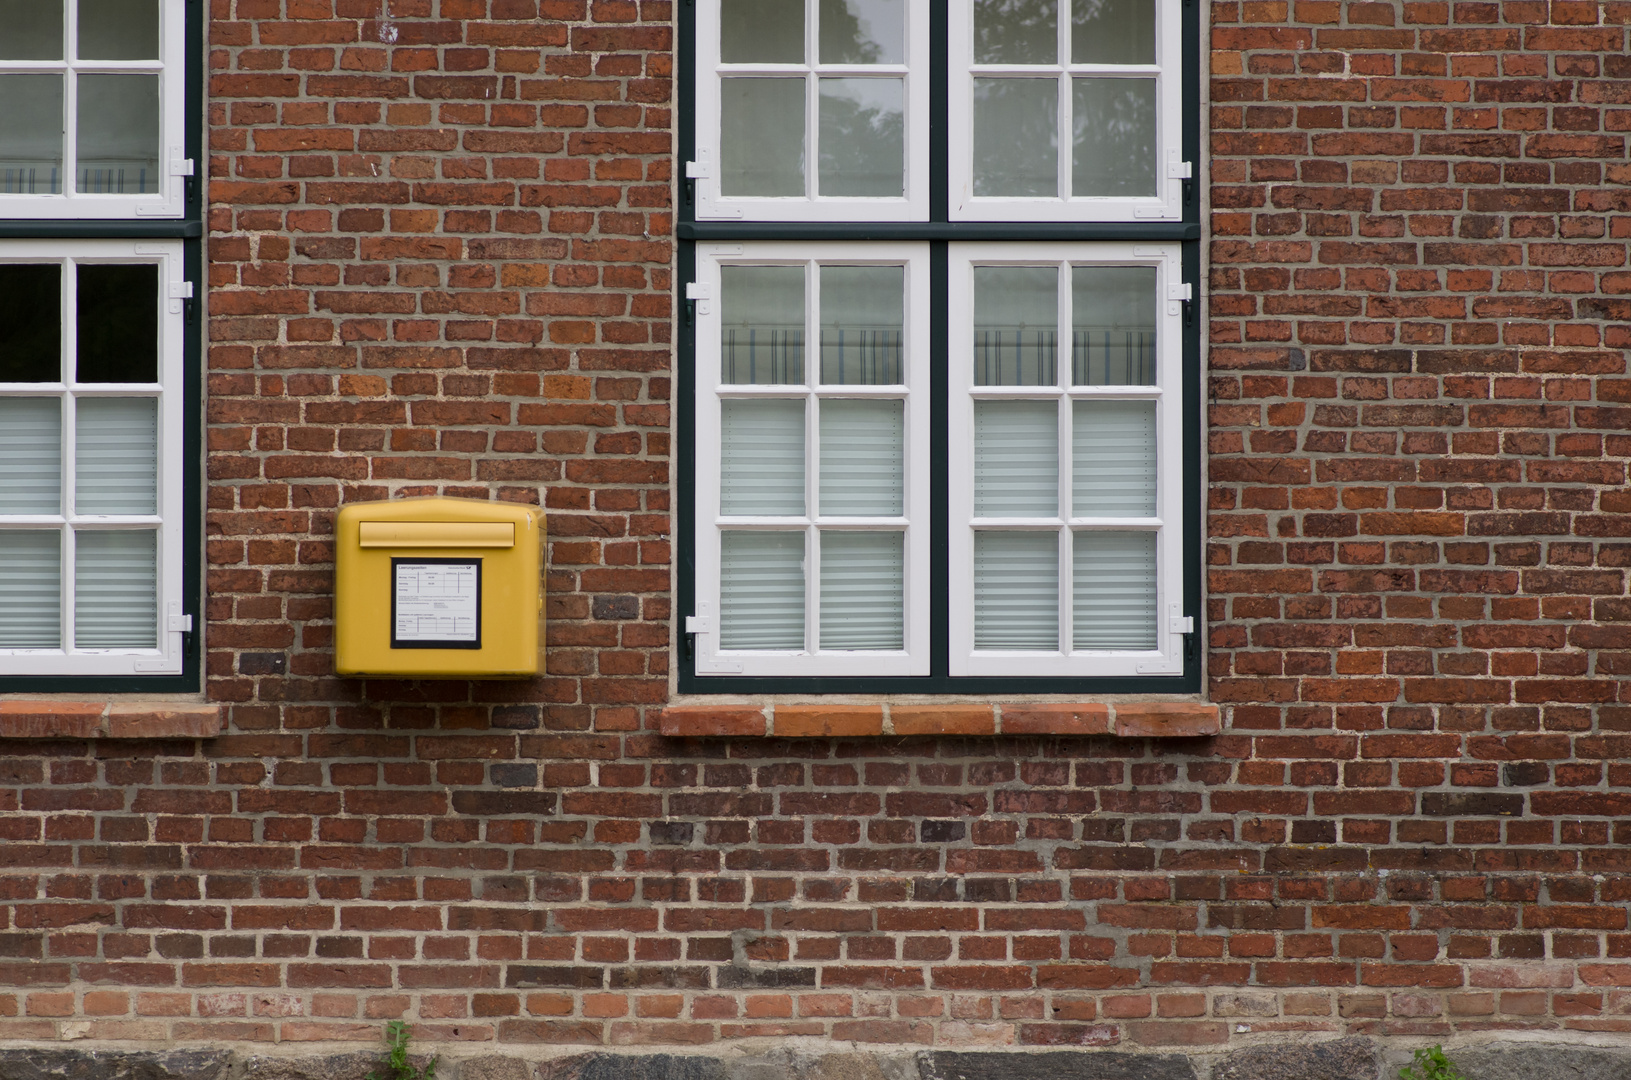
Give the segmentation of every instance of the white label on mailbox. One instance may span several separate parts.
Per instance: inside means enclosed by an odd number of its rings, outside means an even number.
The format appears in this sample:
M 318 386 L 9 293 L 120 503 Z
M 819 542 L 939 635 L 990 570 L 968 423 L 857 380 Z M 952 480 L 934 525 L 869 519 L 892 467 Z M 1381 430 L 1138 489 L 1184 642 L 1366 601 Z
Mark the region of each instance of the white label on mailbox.
M 394 564 L 394 640 L 398 643 L 479 643 L 480 561 L 418 561 L 396 560 Z

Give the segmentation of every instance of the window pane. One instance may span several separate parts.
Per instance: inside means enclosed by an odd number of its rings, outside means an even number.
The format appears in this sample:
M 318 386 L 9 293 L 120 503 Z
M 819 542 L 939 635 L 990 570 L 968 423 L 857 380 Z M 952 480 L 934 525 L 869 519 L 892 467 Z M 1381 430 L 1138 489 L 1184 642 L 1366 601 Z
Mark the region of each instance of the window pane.
M 82 648 L 155 648 L 157 610 L 156 533 L 151 531 L 81 531 L 76 533 L 75 603 L 76 645 Z
M 1157 646 L 1156 534 L 1152 532 L 1078 532 L 1074 538 L 1073 648 L 1080 650 L 1089 649 L 1155 650 Z
M 1058 480 L 1057 405 L 1052 401 L 979 401 L 975 403 L 975 516 L 980 517 L 1055 517 L 1058 513 Z
M 721 191 L 726 196 L 805 196 L 805 82 L 803 78 L 728 78 L 721 80 L 722 137 L 721 160 Z
M 81 515 L 149 515 L 157 513 L 157 402 L 153 399 L 103 399 L 81 398 L 77 401 L 75 509 Z
M 1155 0 L 1072 0 L 1072 62 L 1082 64 L 1155 64 Z
M 78 0 L 78 53 L 81 58 L 104 60 L 155 60 L 159 58 L 159 21 L 158 0 Z
M 158 381 L 159 323 L 158 266 L 153 264 L 133 265 L 78 265 L 77 270 L 77 341 L 76 378 L 79 382 L 110 383 L 152 383 Z
M 722 382 L 729 384 L 803 384 L 804 378 L 805 302 L 805 270 L 803 266 L 781 267 L 726 266 L 721 268 L 722 300 Z
M 159 191 L 159 75 L 126 74 L 85 74 L 78 76 L 77 152 L 78 158 L 77 190 L 84 193 L 115 194 L 150 194 Z
M 0 35 L 0 60 L 60 60 L 64 58 L 63 41 L 63 15 L 62 0 L 0 0 L 0 26 L 5 28 Z
M 876 385 L 900 385 L 903 381 L 903 343 L 905 268 L 823 266 L 820 271 L 821 325 L 821 382 L 825 384 Z
M 799 64 L 804 62 L 804 0 L 721 0 L 721 58 L 724 63 L 788 63 Z
M 61 339 L 61 265 L 6 265 L 0 264 L 0 382 L 58 382 L 62 380 Z
M 727 515 L 777 516 L 802 516 L 805 512 L 805 406 L 803 400 L 768 400 L 760 401 L 723 401 L 721 512 Z
M 897 400 L 828 399 L 820 401 L 820 513 L 826 516 L 897 517 L 904 514 L 905 429 L 904 402 Z
M 904 62 L 904 0 L 821 0 L 819 9 L 820 29 L 820 62 L 828 64 L 898 64 Z
M 979 64 L 1056 64 L 1058 60 L 1058 43 L 1057 6 L 1055 0 L 976 0 L 974 11 L 974 63 Z
M 805 590 L 804 577 L 805 533 L 726 531 L 721 536 L 721 645 L 722 649 L 799 650 L 805 649 Z
M 61 592 L 60 537 L 57 531 L 7 531 L 0 532 L 0 595 L 7 599 L 0 607 L 0 648 L 61 648 Z
M 1080 386 L 1124 385 L 1156 385 L 1156 340 L 1157 271 L 1152 267 L 1074 267 L 1072 273 L 1073 338 L 1072 343 L 1072 384 Z
M 0 398 L 0 515 L 61 514 L 61 402 L 53 398 Z M 13 534 L 0 531 L 0 545 Z
M 975 304 L 974 364 L 976 386 L 1054 386 L 1058 384 L 1057 361 L 1059 274 L 1054 267 L 975 267 L 974 272 Z
M 1058 193 L 1058 108 L 1057 81 L 1050 79 L 979 78 L 974 80 L 974 130 L 973 134 L 974 190 L 975 196 L 1056 197 Z
M 63 76 L 56 74 L 3 74 L 0 78 L 0 150 L 0 194 L 61 194 L 64 146 Z
M 1077 78 L 1073 80 L 1074 172 L 1073 192 L 1077 196 L 1154 196 L 1156 192 L 1156 79 Z
M 997 532 L 981 531 L 974 534 L 975 648 L 987 650 L 1057 650 L 1059 643 L 1058 622 L 1058 535 L 1054 532 Z
M 820 533 L 821 553 L 820 648 L 828 650 L 900 650 L 904 648 L 904 534 L 899 532 L 825 532 Z
M 1156 404 L 1152 401 L 1078 401 L 1074 404 L 1073 427 L 1073 491 L 1075 517 L 1154 517 L 1156 512 Z
M 823 78 L 819 80 L 819 113 L 820 125 L 819 186 L 821 195 L 856 197 L 901 197 L 904 193 L 904 81 L 899 79 L 852 78 Z

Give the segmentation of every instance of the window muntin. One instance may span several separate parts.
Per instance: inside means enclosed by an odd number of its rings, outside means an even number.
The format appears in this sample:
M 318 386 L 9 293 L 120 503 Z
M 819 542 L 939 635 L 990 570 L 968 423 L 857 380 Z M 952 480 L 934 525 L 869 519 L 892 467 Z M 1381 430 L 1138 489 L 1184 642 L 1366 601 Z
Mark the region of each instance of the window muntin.
M 0 98 L 7 106 L 0 114 L 0 218 L 63 218 L 180 217 L 183 212 L 184 177 L 192 172 L 183 144 L 183 6 L 173 0 L 29 0 L 0 6 Z
M 929 0 L 722 0 L 699 6 L 697 26 L 697 155 L 687 168 L 696 185 L 697 219 L 885 221 L 928 219 L 927 29 Z
M 1181 110 L 1176 66 L 1181 44 L 1175 5 L 1156 0 L 967 0 L 952 5 L 950 30 L 952 65 L 950 144 L 951 219 L 960 220 L 1031 221 L 1095 221 L 1178 220 L 1181 216 Z
M 181 672 L 181 611 L 182 305 L 170 285 L 182 278 L 181 242 L 83 241 L 0 241 L 0 283 L 21 286 L 15 297 L 0 289 L 0 358 L 0 382 L 0 594 L 11 598 L 0 609 L 0 675 L 119 675 Z M 25 318 L 7 319 L 25 303 L 35 305 Z
M 1180 673 L 1182 636 L 1171 624 L 1182 612 L 1181 552 L 1184 521 L 1180 436 L 1182 304 L 1163 301 L 1167 283 L 1180 280 L 1177 244 L 953 244 L 950 269 L 951 353 L 950 461 L 951 671 L 952 675 L 1105 676 Z
M 744 675 L 923 675 L 928 673 L 928 272 L 926 245 L 764 244 L 698 246 L 697 354 L 696 440 L 698 671 Z

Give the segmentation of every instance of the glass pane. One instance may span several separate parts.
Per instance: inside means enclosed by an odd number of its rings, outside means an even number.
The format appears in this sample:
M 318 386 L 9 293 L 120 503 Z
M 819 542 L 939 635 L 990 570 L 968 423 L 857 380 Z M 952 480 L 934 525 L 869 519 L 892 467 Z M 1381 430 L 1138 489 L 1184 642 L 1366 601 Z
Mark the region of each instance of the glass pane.
M 1056 197 L 1058 193 L 1058 104 L 1057 83 L 1054 79 L 980 78 L 974 80 L 974 130 L 973 134 L 974 190 L 975 196 Z
M 903 267 L 859 267 L 825 266 L 820 269 L 821 309 L 821 382 L 825 384 L 871 385 L 899 385 L 904 382 L 903 343 L 905 271 Z
M 157 265 L 82 265 L 77 266 L 77 342 L 76 379 L 80 382 L 111 383 L 153 383 L 158 381 L 159 286 Z
M 975 611 L 975 648 L 989 650 L 1057 650 L 1059 646 L 1058 607 L 1058 535 L 1054 532 L 979 532 L 975 534 L 974 567 Z
M 904 515 L 905 431 L 904 402 L 897 400 L 828 399 L 820 401 L 820 513 L 827 516 L 896 517 Z
M 799 650 L 805 649 L 805 588 L 804 577 L 805 533 L 726 531 L 721 536 L 721 645 L 722 649 Z
M 1074 174 L 1073 191 L 1076 196 L 1154 196 L 1156 192 L 1156 79 L 1077 78 L 1073 80 Z
M 1081 649 L 1153 650 L 1157 648 L 1156 533 L 1150 532 L 1079 532 L 1074 539 L 1073 648 Z
M 6 531 L 0 532 L 0 595 L 7 599 L 0 607 L 0 648 L 61 648 L 61 588 L 60 537 L 57 531 Z
M 0 382 L 58 382 L 62 380 L 61 341 L 61 265 L 36 265 L 0 264 Z
M 1058 64 L 1058 42 L 1057 5 L 1055 0 L 974 0 L 974 63 L 982 64 Z
M 64 59 L 62 0 L 0 0 L 0 26 L 5 28 L 0 35 L 0 60 L 60 60 Z
M 902 197 L 904 193 L 904 82 L 899 79 L 851 78 L 823 78 L 819 80 L 819 118 L 820 122 L 819 187 L 821 195 L 856 197 Z
M 1073 427 L 1073 496 L 1075 517 L 1153 517 L 1156 513 L 1156 403 L 1152 401 L 1078 401 L 1074 404 Z
M 1058 385 L 1057 359 L 1059 275 L 1054 267 L 974 267 L 975 311 L 974 365 L 976 386 L 1054 386 Z
M 64 158 L 64 134 L 63 76 L 56 74 L 0 74 L 0 146 L 0 194 L 61 194 Z
M 721 81 L 722 108 L 721 189 L 725 196 L 805 196 L 805 82 L 803 78 L 726 78 Z
M 722 452 L 721 513 L 728 515 L 776 516 L 802 516 L 805 512 L 805 406 L 803 400 L 723 401 L 722 405 Z
M 78 76 L 77 151 L 77 190 L 85 193 L 108 194 L 155 194 L 159 189 L 159 75 L 126 74 L 85 74 Z
M 803 266 L 779 267 L 727 266 L 721 268 L 722 300 L 722 382 L 729 384 L 803 384 L 804 378 L 805 302 L 805 270 Z
M 1155 64 L 1155 0 L 1072 0 L 1072 62 L 1080 64 Z
M 75 644 L 82 648 L 157 648 L 156 533 L 152 531 L 80 531 L 75 534 L 76 550 L 75 587 Z
M 158 0 L 78 0 L 78 54 L 81 58 L 103 60 L 155 60 L 159 58 L 159 19 Z
M 61 514 L 61 402 L 53 398 L 0 398 L 0 515 Z M 13 534 L 0 531 L 0 545 Z
M 820 648 L 827 650 L 902 650 L 904 646 L 904 534 L 899 532 L 821 532 Z
M 904 0 L 820 0 L 820 62 L 828 64 L 899 64 L 904 62 Z
M 1075 267 L 1072 271 L 1072 384 L 1079 386 L 1125 385 L 1153 385 L 1157 383 L 1156 357 L 1157 273 L 1154 267 Z
M 975 406 L 975 517 L 1055 517 L 1058 513 L 1058 481 L 1057 404 L 1052 401 L 976 401 Z
M 103 399 L 81 398 L 77 401 L 75 511 L 84 515 L 148 515 L 157 514 L 157 401 L 151 398 L 131 399 Z
M 805 63 L 804 36 L 805 15 L 804 0 L 722 0 L 720 11 L 721 21 L 721 58 L 724 63 Z

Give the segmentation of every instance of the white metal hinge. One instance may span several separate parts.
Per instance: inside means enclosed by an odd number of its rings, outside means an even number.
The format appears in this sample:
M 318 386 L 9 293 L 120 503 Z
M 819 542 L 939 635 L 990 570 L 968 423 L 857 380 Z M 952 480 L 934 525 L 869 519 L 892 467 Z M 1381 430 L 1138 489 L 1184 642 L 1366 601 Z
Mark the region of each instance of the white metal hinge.
M 194 297 L 194 286 L 192 282 L 187 280 L 173 280 L 168 283 L 167 295 L 169 311 L 173 314 L 180 314 L 183 310 L 182 304 L 184 300 Z
M 1193 177 L 1193 166 L 1190 161 L 1168 161 L 1167 168 L 1167 179 L 1189 179 Z
M 182 157 L 179 152 L 172 152 L 169 161 L 169 172 L 171 176 L 191 177 L 195 174 L 195 163 L 193 159 Z
M 691 282 L 686 284 L 686 300 L 696 302 L 696 314 L 701 315 L 709 315 L 711 311 L 711 302 L 714 295 L 712 283 L 702 282 Z
M 172 615 L 167 617 L 167 631 L 173 633 L 190 633 L 193 629 L 193 619 L 191 615 Z
M 1194 633 L 1194 618 L 1190 616 L 1171 616 L 1169 620 L 1168 629 L 1170 633 L 1184 635 Z
M 698 640 L 695 645 L 695 671 L 699 674 L 739 674 L 743 672 L 742 662 L 716 659 L 710 655 L 714 627 L 711 610 L 711 604 L 698 602 L 696 606 L 698 614 L 686 616 L 686 632 L 697 634 L 708 641 Z
M 687 179 L 713 179 L 712 165 L 704 156 L 698 160 L 687 162 L 685 174 Z
M 1193 298 L 1193 287 L 1189 282 L 1180 282 L 1169 283 L 1167 291 L 1167 309 L 1169 315 L 1178 315 L 1182 314 L 1181 304 L 1189 301 Z
M 685 618 L 685 633 L 690 634 L 709 634 L 713 632 L 711 620 L 704 616 L 691 615 Z

